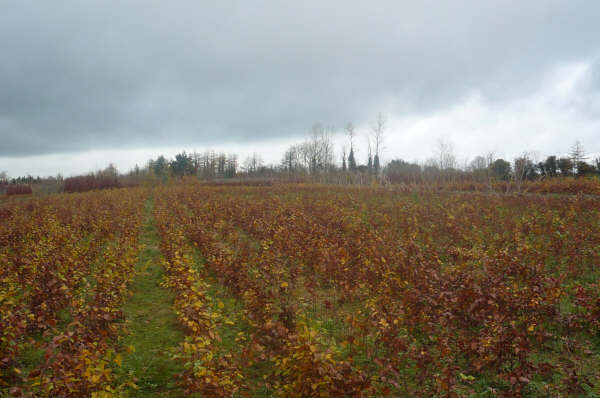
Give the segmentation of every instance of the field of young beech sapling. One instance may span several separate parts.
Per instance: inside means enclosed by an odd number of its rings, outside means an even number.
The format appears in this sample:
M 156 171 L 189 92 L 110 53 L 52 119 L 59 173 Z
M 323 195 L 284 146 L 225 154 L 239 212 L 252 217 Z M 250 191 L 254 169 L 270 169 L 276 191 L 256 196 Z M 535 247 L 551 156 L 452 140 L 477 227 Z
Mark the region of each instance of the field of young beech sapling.
M 2 200 L 0 211 L 0 395 L 23 397 L 195 396 L 204 397 L 399 397 L 406 396 L 555 397 L 600 395 L 600 201 L 595 195 L 569 194 L 498 195 L 485 192 L 422 192 L 375 187 L 344 187 L 306 184 L 258 186 L 209 186 L 191 182 L 150 188 L 129 188 Z

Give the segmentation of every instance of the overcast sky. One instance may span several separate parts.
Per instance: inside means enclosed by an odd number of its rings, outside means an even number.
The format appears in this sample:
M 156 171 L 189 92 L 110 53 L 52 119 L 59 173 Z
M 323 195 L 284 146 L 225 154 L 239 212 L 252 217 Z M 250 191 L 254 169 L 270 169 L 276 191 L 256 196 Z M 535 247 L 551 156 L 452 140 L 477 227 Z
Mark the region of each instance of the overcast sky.
M 122 172 L 157 155 L 210 148 L 246 154 L 256 151 L 268 162 L 278 161 L 287 145 L 303 140 L 314 121 L 341 128 L 351 120 L 365 134 L 380 111 L 388 115 L 384 159 L 424 160 L 433 154 L 436 140 L 442 137 L 452 142 L 461 160 L 492 150 L 508 159 L 526 150 L 536 150 L 540 156 L 566 153 L 577 138 L 589 154 L 600 154 L 600 2 L 595 0 L 453 1 L 254 1 L 72 1 L 4 0 L 0 11 L 0 168 L 12 175 L 77 174 L 100 168 L 113 161 Z M 359 159 L 367 153 L 359 147 Z

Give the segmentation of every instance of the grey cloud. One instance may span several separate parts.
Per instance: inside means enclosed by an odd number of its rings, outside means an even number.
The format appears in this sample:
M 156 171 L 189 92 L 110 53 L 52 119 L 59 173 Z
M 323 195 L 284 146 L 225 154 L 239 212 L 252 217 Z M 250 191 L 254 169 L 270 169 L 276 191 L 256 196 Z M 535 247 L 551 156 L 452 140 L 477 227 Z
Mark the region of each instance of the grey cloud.
M 346 1 L 165 2 L 156 0 L 55 2 L 5 1 L 0 19 L 0 156 L 18 156 L 97 149 L 186 144 L 241 143 L 300 134 L 316 120 L 340 125 L 348 121 L 365 122 L 387 104 L 393 104 L 389 111 L 400 115 L 444 109 L 476 89 L 491 101 L 503 101 L 524 95 L 539 85 L 542 72 L 560 63 L 592 58 L 598 55 L 600 3 L 587 1 L 426 1 L 413 4 L 391 1 L 360 2 Z

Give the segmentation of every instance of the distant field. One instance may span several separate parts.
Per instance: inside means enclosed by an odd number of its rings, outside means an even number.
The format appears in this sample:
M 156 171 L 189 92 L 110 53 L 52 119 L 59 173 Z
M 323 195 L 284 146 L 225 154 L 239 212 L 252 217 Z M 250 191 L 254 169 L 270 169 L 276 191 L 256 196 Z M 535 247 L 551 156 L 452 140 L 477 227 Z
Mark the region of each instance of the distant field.
M 403 189 L 276 184 L 263 186 L 189 184 L 0 200 L 0 395 L 27 396 L 233 396 L 237 397 L 422 396 L 600 396 L 600 199 L 593 195 L 500 195 L 483 193 L 419 192 Z M 553 193 L 555 188 L 537 188 L 532 192 Z M 594 195 L 597 184 L 586 182 Z

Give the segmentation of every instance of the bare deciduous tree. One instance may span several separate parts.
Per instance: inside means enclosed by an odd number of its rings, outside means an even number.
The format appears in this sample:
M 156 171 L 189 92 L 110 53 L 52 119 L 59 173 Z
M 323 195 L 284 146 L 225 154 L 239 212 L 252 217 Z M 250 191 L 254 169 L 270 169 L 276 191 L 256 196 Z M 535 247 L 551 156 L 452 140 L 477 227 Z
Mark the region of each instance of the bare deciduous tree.
M 577 174 L 578 167 L 580 163 L 585 161 L 587 158 L 586 154 L 580 141 L 576 140 L 571 148 L 570 157 L 572 161 L 572 165 L 573 169 L 572 171 L 574 175 L 578 175 Z
M 307 141 L 300 145 L 299 149 L 301 162 L 309 171 L 311 173 L 315 173 L 319 171 L 326 171 L 333 167 L 334 155 L 333 151 L 334 149 L 332 137 L 333 127 L 325 128 L 321 123 L 317 123 L 312 127 L 310 136 Z
M 371 136 L 367 133 L 366 132 L 365 137 L 367 145 L 367 168 L 370 174 L 372 171 L 373 164 L 372 151 L 372 147 Z
M 493 175 L 492 166 L 494 163 L 496 156 L 494 152 L 495 151 L 488 151 L 485 155 L 484 160 L 485 158 L 485 167 L 488 186 L 489 191 L 492 192 L 494 191 L 492 183 L 492 177 Z
M 436 156 L 438 167 L 442 170 L 444 170 L 456 168 L 457 162 L 456 157 L 454 153 L 454 147 L 451 141 L 444 137 L 440 137 L 437 141 L 436 150 Z
M 372 137 L 375 153 L 374 152 L 373 166 L 376 174 L 378 173 L 380 168 L 381 152 L 383 148 L 384 133 L 387 121 L 387 116 L 379 112 L 376 122 L 371 126 L 372 133 Z
M 249 156 L 244 160 L 243 167 L 245 172 L 249 174 L 251 174 L 256 173 L 259 169 L 259 168 L 263 166 L 263 161 L 260 155 L 255 152 L 250 156 Z
M 354 142 L 353 143 L 354 138 L 356 135 L 356 130 L 354 125 L 352 124 L 354 123 L 349 122 L 344 129 L 349 140 L 350 148 L 352 151 Z
M 520 193 L 522 188 L 522 184 L 524 180 L 528 180 L 535 179 L 536 175 L 535 165 L 537 162 L 538 154 L 534 152 L 529 151 L 527 152 L 523 152 L 522 155 L 514 159 L 513 172 L 513 179 L 515 182 L 517 192 Z
M 342 145 L 341 149 L 342 161 L 342 171 L 346 171 L 347 169 L 347 150 L 346 145 Z
M 238 162 L 238 156 L 235 154 L 230 154 L 227 156 L 226 167 L 226 175 L 229 177 L 233 177 L 237 174 Z

